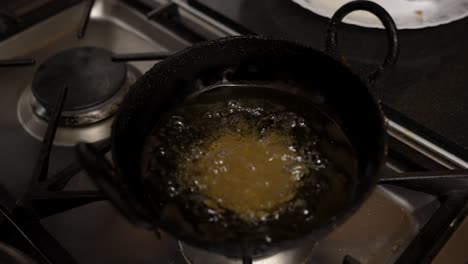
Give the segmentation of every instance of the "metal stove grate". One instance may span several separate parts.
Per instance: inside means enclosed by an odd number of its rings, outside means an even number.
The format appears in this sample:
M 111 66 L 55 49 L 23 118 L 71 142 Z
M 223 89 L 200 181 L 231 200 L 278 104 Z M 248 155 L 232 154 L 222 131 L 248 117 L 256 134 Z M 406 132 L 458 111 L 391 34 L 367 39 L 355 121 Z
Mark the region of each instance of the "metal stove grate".
M 4 237 L 11 237 L 13 245 L 28 249 L 36 260 L 42 263 L 77 263 L 73 258 L 45 229 L 40 223 L 40 219 L 57 213 L 62 212 L 90 203 L 108 199 L 98 191 L 64 191 L 65 185 L 82 169 L 75 160 L 54 175 L 48 175 L 49 158 L 62 109 L 67 96 L 67 87 L 65 83 L 57 98 L 40 151 L 38 155 L 32 180 L 28 191 L 24 197 L 17 201 L 0 185 L 0 221 L 0 228 L 7 231 Z M 395 263 L 426 263 L 430 262 L 447 240 L 456 227 L 456 221 L 461 221 L 468 213 L 466 202 L 468 198 L 468 170 L 438 170 L 436 171 L 424 171 L 405 173 L 400 173 L 380 179 L 379 184 L 386 184 L 395 185 L 431 194 L 437 196 L 441 205 L 426 224 L 399 257 Z M 171 55 L 167 52 L 115 54 L 112 59 L 118 61 L 159 60 Z M 148 19 L 157 19 L 173 17 L 177 14 L 180 3 L 172 2 L 149 11 L 146 15 Z M 85 36 L 91 10 L 95 0 L 87 0 L 87 5 L 77 33 L 77 38 L 81 40 Z M 34 59 L 26 58 L 22 59 L 0 60 L 0 67 L 23 67 L 36 64 Z M 104 141 L 96 144 L 96 148 L 104 153 L 110 151 L 110 141 Z M 361 263 L 350 255 L 346 255 L 342 263 L 355 264 Z M 391 147 L 400 144 L 395 137 L 391 137 Z M 246 256 L 241 262 L 248 264 L 253 262 L 252 258 Z M 398 147 L 390 150 L 398 151 Z M 200 8 L 208 13 L 206 8 Z

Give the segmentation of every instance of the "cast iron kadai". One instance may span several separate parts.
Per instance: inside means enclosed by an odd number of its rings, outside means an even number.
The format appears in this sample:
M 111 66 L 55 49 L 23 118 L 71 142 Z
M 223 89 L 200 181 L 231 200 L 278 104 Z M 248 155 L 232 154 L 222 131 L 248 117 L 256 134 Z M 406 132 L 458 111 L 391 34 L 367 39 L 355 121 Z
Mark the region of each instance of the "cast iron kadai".
M 304 242 L 316 241 L 322 238 L 355 212 L 375 187 L 386 152 L 386 125 L 379 105 L 368 90 L 369 86 L 386 70 L 394 65 L 398 56 L 397 30 L 391 17 L 382 7 L 370 1 L 353 1 L 340 8 L 331 19 L 327 31 L 325 53 L 294 42 L 257 36 L 230 37 L 196 44 L 158 63 L 135 83 L 124 100 L 113 123 L 111 139 L 112 149 L 112 164 L 90 144 L 78 144 L 78 155 L 82 165 L 110 200 L 131 223 L 152 230 L 161 229 L 187 244 L 234 258 L 243 259 L 246 264 L 254 258 L 271 255 Z M 274 240 L 267 244 L 254 240 L 239 238 L 227 241 L 202 239 L 184 225 L 197 221 L 177 214 L 161 217 L 161 212 L 156 211 L 145 196 L 144 182 L 141 175 L 141 155 L 145 140 L 162 114 L 206 86 L 227 83 L 232 83 L 255 84 L 260 82 L 265 86 L 275 87 L 278 83 L 293 82 L 297 84 L 287 92 L 295 94 L 316 94 L 334 114 L 333 118 L 341 127 L 353 145 L 358 161 L 358 176 L 355 180 L 355 192 L 353 198 L 341 205 L 339 212 L 310 228 L 307 233 L 296 234 L 293 238 Z M 364 81 L 338 61 L 336 27 L 346 15 L 357 10 L 365 10 L 377 16 L 384 24 L 389 43 L 388 50 L 384 63 Z M 225 74 L 231 69 L 235 69 L 237 73 Z M 256 71 L 248 71 L 253 65 Z

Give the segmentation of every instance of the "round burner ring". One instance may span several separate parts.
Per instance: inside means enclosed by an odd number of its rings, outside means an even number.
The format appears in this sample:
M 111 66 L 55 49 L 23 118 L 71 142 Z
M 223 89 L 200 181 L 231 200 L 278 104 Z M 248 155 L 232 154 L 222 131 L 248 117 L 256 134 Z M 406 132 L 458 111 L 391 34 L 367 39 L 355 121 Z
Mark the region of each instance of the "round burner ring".
M 56 133 L 54 140 L 54 145 L 63 146 L 73 146 L 80 142 L 84 142 L 93 143 L 110 137 L 111 126 L 114 118 L 110 116 L 100 121 L 78 126 L 72 126 L 66 125 L 66 121 L 67 117 L 63 115 L 67 113 L 63 111 Z M 46 118 L 39 115 L 37 111 L 44 111 L 44 114 L 47 114 L 46 109 L 39 104 L 33 94 L 30 85 L 23 92 L 20 97 L 17 106 L 17 114 L 19 122 L 28 134 L 39 140 L 42 140 L 48 125 Z M 110 100 L 113 106 L 117 109 L 121 101 L 132 85 L 141 74 L 137 69 L 129 65 L 127 74 L 126 81 L 118 93 Z M 94 111 L 100 111 L 98 106 Z
M 64 126 L 75 126 L 86 125 L 103 120 L 115 113 L 122 95 L 121 91 L 127 82 L 127 64 L 119 62 L 114 62 L 111 60 L 112 52 L 96 47 L 79 47 L 62 51 L 47 59 L 39 66 L 34 75 L 31 88 L 34 99 L 32 102 L 34 113 L 45 120 L 49 119 L 51 110 L 55 105 L 57 96 L 65 84 L 69 88 L 60 120 L 60 124 Z
M 79 111 L 62 111 L 59 121 L 59 125 L 72 127 L 92 124 L 105 119 L 109 117 L 115 113 L 118 109 L 120 103 L 128 90 L 129 86 L 130 85 L 124 84 L 121 91 L 119 91 L 116 95 L 105 102 L 88 109 Z M 30 101 L 33 110 L 35 114 L 46 121 L 50 118 L 51 112 L 39 102 L 35 96 L 33 96 Z
M 118 92 L 125 81 L 127 68 L 125 63 L 111 61 L 112 52 L 99 47 L 79 47 L 62 51 L 49 58 L 39 66 L 34 75 L 32 83 L 32 92 L 39 103 L 46 108 L 49 109 L 55 105 L 57 95 L 64 85 L 68 85 L 68 94 L 63 108 L 64 112 L 78 111 L 91 108 L 103 103 L 111 98 Z

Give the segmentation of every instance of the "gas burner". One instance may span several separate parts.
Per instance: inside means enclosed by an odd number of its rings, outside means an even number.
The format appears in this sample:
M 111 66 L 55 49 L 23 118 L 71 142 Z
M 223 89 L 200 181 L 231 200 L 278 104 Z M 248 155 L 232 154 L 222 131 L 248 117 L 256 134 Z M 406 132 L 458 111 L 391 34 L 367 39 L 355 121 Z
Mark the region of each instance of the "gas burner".
M 33 79 L 31 88 L 34 96 L 33 107 L 35 113 L 44 119 L 48 120 L 51 107 L 55 104 L 57 95 L 64 85 L 68 86 L 68 94 L 64 106 L 60 122 L 61 125 L 70 126 L 84 125 L 94 123 L 102 120 L 113 114 L 117 110 L 116 103 L 122 98 L 116 97 L 121 89 L 126 80 L 127 67 L 125 63 L 113 62 L 111 59 L 112 53 L 104 49 L 95 47 L 80 47 L 63 51 L 55 55 L 48 59 L 38 67 Z
M 20 97 L 17 108 L 18 117 L 21 124 L 28 133 L 41 141 L 46 130 L 51 111 L 63 86 L 68 86 L 68 91 L 54 141 L 54 145 L 71 146 L 81 142 L 97 142 L 110 136 L 110 127 L 113 120 L 112 116 L 117 110 L 121 102 L 131 86 L 141 74 L 136 68 L 121 62 L 115 62 L 111 60 L 112 53 L 104 49 L 95 47 L 80 47 L 63 51 L 49 58 L 38 67 L 31 85 L 27 87 Z
M 307 244 L 307 243 L 299 247 L 287 250 L 272 256 L 267 257 L 259 259 L 254 259 L 252 263 L 255 264 L 276 264 L 281 263 L 296 264 L 304 264 L 309 262 L 314 244 Z M 236 260 L 227 258 L 223 256 L 210 252 L 198 249 L 187 245 L 179 241 L 179 248 L 180 252 L 184 259 L 187 264 L 194 264 L 198 263 L 211 264 L 238 264 L 242 262 L 241 260 Z

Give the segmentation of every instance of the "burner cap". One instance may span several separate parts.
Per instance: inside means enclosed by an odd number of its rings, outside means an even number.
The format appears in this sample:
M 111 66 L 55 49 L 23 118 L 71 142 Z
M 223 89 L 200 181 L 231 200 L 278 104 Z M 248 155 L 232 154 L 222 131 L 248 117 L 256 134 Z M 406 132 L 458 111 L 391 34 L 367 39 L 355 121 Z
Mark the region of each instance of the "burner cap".
M 60 90 L 64 85 L 68 85 L 68 92 L 63 111 L 76 111 L 92 107 L 102 103 L 109 99 L 118 92 L 125 81 L 126 77 L 126 64 L 111 61 L 112 53 L 104 49 L 95 47 L 80 47 L 63 51 L 53 56 L 40 65 L 34 76 L 32 84 L 32 91 L 37 100 L 41 104 L 47 108 L 54 106 Z

